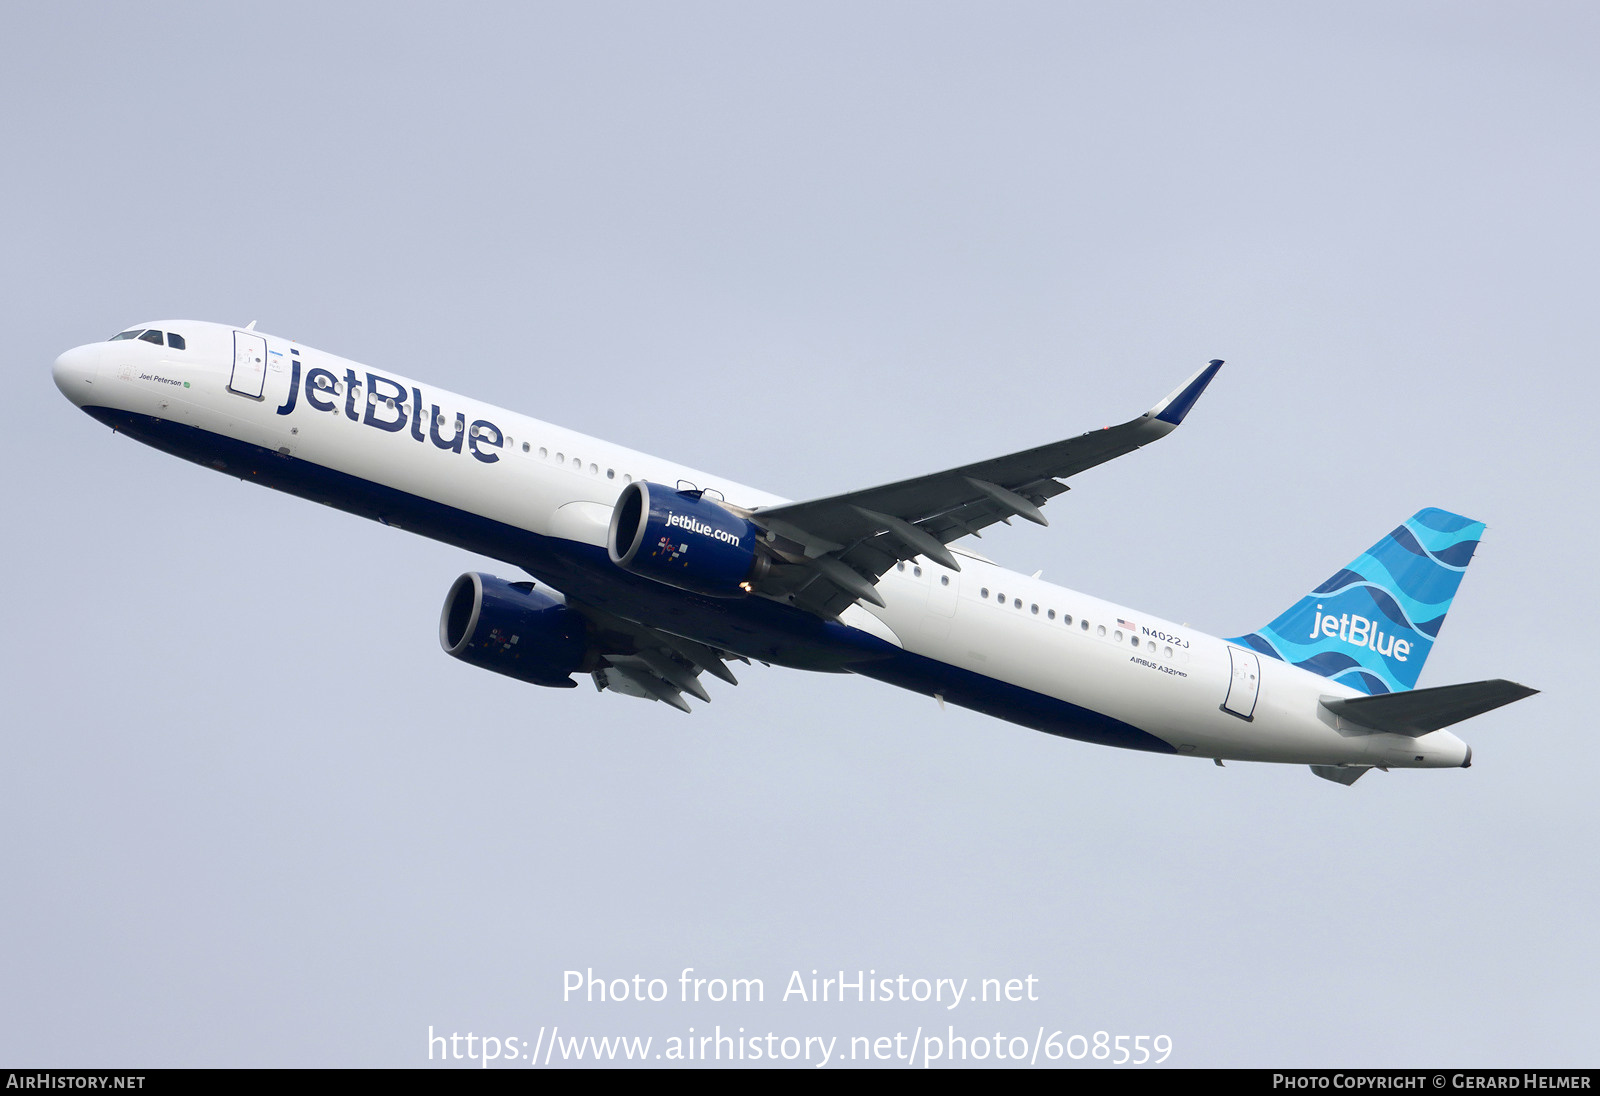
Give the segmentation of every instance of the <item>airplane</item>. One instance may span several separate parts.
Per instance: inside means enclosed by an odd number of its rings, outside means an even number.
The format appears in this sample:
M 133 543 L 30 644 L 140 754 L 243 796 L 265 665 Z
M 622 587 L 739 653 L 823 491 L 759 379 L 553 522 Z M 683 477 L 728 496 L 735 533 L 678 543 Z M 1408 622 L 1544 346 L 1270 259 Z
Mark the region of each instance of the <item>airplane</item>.
M 440 646 L 458 660 L 538 686 L 570 688 L 586 673 L 598 689 L 691 711 L 688 697 L 709 703 L 706 677 L 737 685 L 730 661 L 862 675 L 1060 737 L 1195 758 L 1308 765 L 1317 776 L 1349 787 L 1370 769 L 1470 768 L 1472 748 L 1444 728 L 1538 692 L 1502 678 L 1420 689 L 1415 686 L 1485 524 L 1438 509 L 1422 509 L 1261 628 L 1227 640 L 1005 569 L 958 542 L 1016 518 L 1047 525 L 1042 506 L 1068 489 L 1064 480 L 1165 437 L 1181 424 L 1224 363 L 1215 359 L 1138 418 L 1035 448 L 865 490 L 797 502 L 332 355 L 254 328 L 176 319 L 140 324 L 58 356 L 52 378 L 68 400 L 117 433 L 210 468 L 497 559 L 530 577 L 464 573 L 449 588 L 439 620 Z

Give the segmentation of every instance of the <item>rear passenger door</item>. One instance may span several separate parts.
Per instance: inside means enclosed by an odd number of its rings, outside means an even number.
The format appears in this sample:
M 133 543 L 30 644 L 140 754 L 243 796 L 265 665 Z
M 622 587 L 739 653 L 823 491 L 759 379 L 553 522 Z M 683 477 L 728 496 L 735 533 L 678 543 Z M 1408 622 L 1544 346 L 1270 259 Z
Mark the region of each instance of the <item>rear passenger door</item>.
M 1257 654 L 1229 645 L 1228 650 L 1231 661 L 1231 678 L 1228 692 L 1222 706 L 1224 710 L 1248 720 L 1253 720 L 1253 712 L 1259 696 L 1260 678 L 1259 660 Z

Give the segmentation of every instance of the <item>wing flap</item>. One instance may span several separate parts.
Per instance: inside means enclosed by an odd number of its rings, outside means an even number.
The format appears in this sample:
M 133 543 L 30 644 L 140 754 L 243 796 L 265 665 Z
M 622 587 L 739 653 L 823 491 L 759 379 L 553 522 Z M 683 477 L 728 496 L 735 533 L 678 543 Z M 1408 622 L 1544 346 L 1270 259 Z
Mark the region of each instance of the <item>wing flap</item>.
M 603 654 L 600 667 L 592 672 L 597 689 L 663 702 L 687 713 L 691 710 L 684 693 L 709 704 L 711 697 L 698 678 L 704 672 L 735 686 L 739 683 L 724 661 L 739 657 L 641 623 L 635 622 L 568 598 L 567 603 L 593 623 Z

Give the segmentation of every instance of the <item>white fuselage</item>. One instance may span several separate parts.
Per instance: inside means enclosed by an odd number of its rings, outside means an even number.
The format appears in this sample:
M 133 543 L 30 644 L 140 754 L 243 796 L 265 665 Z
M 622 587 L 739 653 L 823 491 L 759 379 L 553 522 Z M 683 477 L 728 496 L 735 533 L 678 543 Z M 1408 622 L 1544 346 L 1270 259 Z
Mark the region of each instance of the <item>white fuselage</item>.
M 145 417 L 247 445 L 556 540 L 603 547 L 614 502 L 625 483 L 642 479 L 671 486 L 681 480 L 719 492 L 732 504 L 751 509 L 785 502 L 765 492 L 264 334 L 259 397 L 234 391 L 238 369 L 233 326 L 173 320 L 161 326 L 184 334 L 183 351 L 134 340 L 90 344 L 65 353 L 55 364 L 56 384 L 78 406 Z M 1418 738 L 1340 728 L 1318 699 L 1360 695 L 1348 687 L 1170 622 L 1010 571 L 959 549 L 959 573 L 922 558 L 888 571 L 876 585 L 885 607 L 855 603 L 839 620 L 927 660 L 1100 714 L 1146 732 L 1181 753 L 1204 758 L 1338 765 L 1457 768 L 1470 756 L 1462 741 L 1442 730 Z

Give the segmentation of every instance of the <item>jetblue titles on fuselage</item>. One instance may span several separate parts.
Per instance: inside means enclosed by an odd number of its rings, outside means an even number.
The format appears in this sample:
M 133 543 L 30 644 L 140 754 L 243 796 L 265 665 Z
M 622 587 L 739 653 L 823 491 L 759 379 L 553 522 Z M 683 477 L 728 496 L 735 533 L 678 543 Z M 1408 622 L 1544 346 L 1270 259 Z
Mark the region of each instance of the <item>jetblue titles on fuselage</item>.
M 365 372 L 366 386 L 364 396 L 356 370 L 347 367 L 342 387 L 337 375 L 324 367 L 312 367 L 304 373 L 304 398 L 307 405 L 321 412 L 339 412 L 338 394 L 343 391 L 343 412 L 349 419 L 385 432 L 400 433 L 409 429 L 410 436 L 418 442 L 429 441 L 440 450 L 462 453 L 464 443 L 475 459 L 492 464 L 500 459 L 495 450 L 504 445 L 504 434 L 497 425 L 486 419 L 474 419 L 469 426 L 463 413 L 455 412 L 449 438 L 440 433 L 447 419 L 439 404 L 433 403 L 424 419 L 424 398 L 420 387 L 407 388 L 398 382 L 369 370 Z M 275 410 L 279 416 L 294 414 L 301 396 L 302 364 L 298 350 L 292 350 L 289 392 L 284 403 Z M 358 413 L 356 400 L 362 397 L 365 409 Z M 421 426 L 427 421 L 426 438 Z

